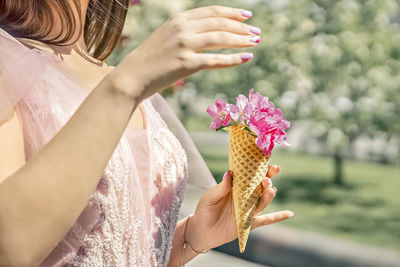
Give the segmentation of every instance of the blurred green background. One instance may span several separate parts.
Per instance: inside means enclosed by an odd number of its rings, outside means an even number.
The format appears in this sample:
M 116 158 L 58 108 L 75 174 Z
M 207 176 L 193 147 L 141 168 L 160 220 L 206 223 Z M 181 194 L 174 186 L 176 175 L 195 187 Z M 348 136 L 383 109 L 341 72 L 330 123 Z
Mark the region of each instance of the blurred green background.
M 234 1 L 216 0 L 212 1 L 180 0 L 169 1 L 143 0 L 131 8 L 120 44 L 107 62 L 115 66 L 130 51 L 139 45 L 172 14 L 200 6 L 213 5 L 223 5 L 253 10 L 253 17 L 247 22 L 262 29 L 262 40 L 258 47 L 251 50 L 256 55 L 253 60 L 239 67 L 198 73 L 182 81 L 164 93 L 189 131 L 196 132 L 198 137 L 203 132 L 212 132 L 208 128 L 211 121 L 205 111 L 207 106 L 219 97 L 231 102 L 240 93 L 247 95 L 250 87 L 271 99 L 292 123 L 288 139 L 292 146 L 288 149 L 278 149 L 273 153 L 272 162 L 282 166 L 282 172 L 274 182 L 278 189 L 277 196 L 268 210 L 290 209 L 295 211 L 296 216 L 283 224 L 378 246 L 400 250 L 400 48 L 400 2 L 392 0 L 250 0 Z M 228 167 L 227 147 L 201 142 L 199 148 L 215 177 L 219 179 Z M 233 51 L 223 50 L 227 54 Z

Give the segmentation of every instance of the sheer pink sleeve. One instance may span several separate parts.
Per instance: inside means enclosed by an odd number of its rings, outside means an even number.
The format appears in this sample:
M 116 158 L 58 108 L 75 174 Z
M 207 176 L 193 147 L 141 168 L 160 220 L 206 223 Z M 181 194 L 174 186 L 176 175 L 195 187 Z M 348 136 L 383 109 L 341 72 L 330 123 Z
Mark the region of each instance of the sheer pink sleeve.
M 167 124 L 170 131 L 174 133 L 174 134 L 180 142 L 185 151 L 187 155 L 188 163 L 189 178 L 188 182 L 190 186 L 191 185 L 198 187 L 202 189 L 207 189 L 211 187 L 216 184 L 215 180 L 201 155 L 196 147 L 189 134 L 178 118 L 175 113 L 163 97 L 159 94 L 156 94 L 149 98 L 151 102 L 154 107 L 164 120 Z
M 43 60 L 53 61 L 55 58 L 47 57 L 43 57 L 38 50 L 30 49 L 24 46 L 4 30 L 0 29 L 0 125 L 7 120 L 12 111 L 13 108 L 23 96 L 31 90 L 33 90 L 33 83 L 39 82 L 41 75 L 46 64 L 43 64 Z

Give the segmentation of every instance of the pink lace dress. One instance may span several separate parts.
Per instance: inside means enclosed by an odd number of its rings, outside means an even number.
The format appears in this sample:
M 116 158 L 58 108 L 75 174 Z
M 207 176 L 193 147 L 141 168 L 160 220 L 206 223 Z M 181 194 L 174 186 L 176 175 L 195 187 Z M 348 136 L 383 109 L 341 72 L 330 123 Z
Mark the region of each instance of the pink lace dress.
M 180 143 L 154 108 L 149 98 L 140 103 L 145 119 L 146 130 L 127 128 L 106 167 L 97 187 L 88 204 L 65 237 L 54 249 L 40 266 L 166 266 L 168 262 L 179 209 L 181 205 L 188 172 L 186 155 Z M 59 59 L 53 54 L 36 49 L 29 49 L 6 32 L 0 28 L 0 124 L 6 120 L 14 107 L 23 125 L 26 161 L 40 150 L 65 124 L 88 95 L 78 84 L 73 72 Z

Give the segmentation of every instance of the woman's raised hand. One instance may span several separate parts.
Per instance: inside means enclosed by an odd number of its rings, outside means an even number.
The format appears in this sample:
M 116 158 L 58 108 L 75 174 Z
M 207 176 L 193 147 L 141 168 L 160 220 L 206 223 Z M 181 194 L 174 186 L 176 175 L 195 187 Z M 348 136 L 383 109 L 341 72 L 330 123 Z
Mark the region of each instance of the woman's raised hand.
M 147 97 L 166 88 L 174 82 L 186 76 L 203 69 L 227 68 L 244 63 L 251 59 L 254 55 L 245 52 L 232 54 L 210 53 L 203 53 L 203 51 L 216 49 L 254 47 L 260 40 L 259 36 L 260 32 L 259 28 L 242 23 L 251 17 L 251 12 L 246 10 L 219 6 L 208 6 L 187 11 L 173 16 L 136 49 L 129 54 L 117 67 L 115 71 L 120 79 L 118 88 L 130 96 L 142 99 Z

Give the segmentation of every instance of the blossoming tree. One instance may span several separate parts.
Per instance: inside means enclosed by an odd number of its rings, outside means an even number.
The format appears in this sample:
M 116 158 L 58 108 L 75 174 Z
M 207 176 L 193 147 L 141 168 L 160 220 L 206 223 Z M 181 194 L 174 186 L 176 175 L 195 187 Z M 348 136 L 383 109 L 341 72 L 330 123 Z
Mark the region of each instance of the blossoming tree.
M 301 124 L 305 132 L 297 148 L 309 150 L 313 139 L 320 144 L 319 153 L 329 153 L 334 158 L 334 182 L 343 185 L 343 157 L 356 157 L 362 151 L 360 158 L 400 164 L 400 121 L 398 117 L 400 113 L 400 14 L 398 1 L 391 0 L 379 1 L 346 0 L 336 1 L 310 0 L 283 1 L 271 0 L 247 7 L 255 12 L 249 23 L 262 27 L 263 32 L 260 45 L 255 50 L 254 60 L 239 68 L 209 73 L 200 73 L 193 77 L 199 92 L 206 92 L 211 95 L 217 92 L 223 92 L 229 98 L 234 97 L 242 89 L 252 85 L 257 90 L 279 104 L 287 116 L 293 123 L 293 130 Z M 218 1 L 218 4 L 230 4 L 230 1 Z M 201 1 L 203 6 L 212 1 Z

